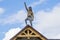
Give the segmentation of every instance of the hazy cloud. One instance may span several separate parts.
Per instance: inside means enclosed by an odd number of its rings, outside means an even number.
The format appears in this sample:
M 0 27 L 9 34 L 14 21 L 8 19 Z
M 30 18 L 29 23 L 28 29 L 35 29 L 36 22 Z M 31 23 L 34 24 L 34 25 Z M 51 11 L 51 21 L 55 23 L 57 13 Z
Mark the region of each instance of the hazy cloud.
M 46 36 L 48 38 L 53 38 L 57 39 L 60 38 L 59 34 L 60 36 L 60 30 L 59 32 L 60 28 L 60 6 L 58 5 L 54 7 L 51 11 L 52 12 L 46 12 L 42 10 L 43 11 L 38 11 L 35 15 L 34 27 L 40 32 L 42 32 L 42 34 Z
M 3 40 L 9 40 L 18 33 L 21 29 L 19 28 L 13 28 L 9 30 L 9 31 L 5 33 L 5 38 L 4 36 Z
M 16 13 L 16 14 L 9 16 L 6 18 L 0 20 L 1 22 L 0 23 L 3 24 L 9 24 L 7 23 L 11 24 L 16 22 L 20 22 L 20 23 L 24 21 L 26 17 L 26 14 L 24 10 L 21 10 Z
M 5 12 L 4 8 L 0 8 L 0 14 L 3 14 Z
M 36 2 L 34 2 L 30 5 L 33 7 L 35 7 L 37 5 L 41 4 L 47 1 L 48 0 L 40 0 Z

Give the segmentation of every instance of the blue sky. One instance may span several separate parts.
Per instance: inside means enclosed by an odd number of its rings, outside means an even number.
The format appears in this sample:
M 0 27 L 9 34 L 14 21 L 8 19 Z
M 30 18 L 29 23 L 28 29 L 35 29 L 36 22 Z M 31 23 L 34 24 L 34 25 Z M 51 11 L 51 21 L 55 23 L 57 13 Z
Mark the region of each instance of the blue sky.
M 9 39 L 6 36 L 8 31 L 9 32 L 9 30 L 11 30 L 12 29 L 13 30 L 13 29 L 16 29 L 18 28 L 21 29 L 24 28 L 25 25 L 24 21 L 26 17 L 27 12 L 26 11 L 24 6 L 24 2 L 26 2 L 27 6 L 32 6 L 32 10 L 33 10 L 35 17 L 35 19 L 33 23 L 33 26 L 35 29 L 39 29 L 40 32 L 42 33 L 43 35 L 45 35 L 47 38 L 53 38 L 53 37 L 55 38 L 59 38 L 58 36 L 57 37 L 54 37 L 55 36 L 60 33 L 60 32 L 55 32 L 55 31 L 58 31 L 60 27 L 60 18 L 59 17 L 60 17 L 60 14 L 59 14 L 60 12 L 59 12 L 59 8 L 60 8 L 60 0 L 2 0 L 0 1 L 0 40 L 4 40 L 5 37 L 7 38 L 7 40 Z M 53 35 L 53 32 L 55 32 L 54 35 Z M 56 26 L 55 24 L 57 24 Z M 45 25 L 44 27 L 43 25 Z M 48 28 L 50 28 L 49 30 Z M 53 36 L 53 37 L 51 37 L 51 36 Z M 51 31 L 52 31 L 52 34 Z M 38 15 L 40 15 L 38 16 Z M 39 17 L 37 18 L 37 17 Z M 42 26 L 40 27 L 40 26 Z M 50 29 L 52 29 L 50 30 Z M 46 33 L 48 33 L 46 34 Z M 52 35 L 50 36 L 50 35 Z M 58 27 L 57 26 L 58 26 Z M 56 27 L 57 27 L 57 28 Z M 40 29 L 39 29 L 40 28 Z M 53 31 L 52 31 L 53 30 Z M 55 35 L 56 34 L 56 35 Z M 49 36 L 50 36 L 50 37 Z M 5 40 L 6 40 L 6 39 Z

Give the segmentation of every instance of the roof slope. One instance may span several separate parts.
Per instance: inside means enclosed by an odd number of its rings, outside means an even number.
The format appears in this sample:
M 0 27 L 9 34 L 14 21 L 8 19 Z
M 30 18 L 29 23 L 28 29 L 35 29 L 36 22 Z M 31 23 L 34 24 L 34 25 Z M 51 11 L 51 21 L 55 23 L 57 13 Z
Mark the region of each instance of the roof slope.
M 20 31 L 13 37 L 9 40 L 12 40 L 23 31 L 28 28 L 32 29 L 37 33 L 44 39 L 48 39 L 45 37 L 40 33 L 32 27 L 28 25 L 26 26 Z

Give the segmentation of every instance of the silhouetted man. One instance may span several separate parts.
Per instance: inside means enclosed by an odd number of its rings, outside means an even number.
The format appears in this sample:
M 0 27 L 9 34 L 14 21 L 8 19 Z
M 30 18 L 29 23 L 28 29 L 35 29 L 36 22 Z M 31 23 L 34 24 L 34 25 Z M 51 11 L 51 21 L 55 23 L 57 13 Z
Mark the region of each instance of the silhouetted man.
M 27 18 L 25 20 L 26 26 L 27 24 L 27 20 L 29 20 L 32 27 L 32 21 L 34 20 L 34 16 L 32 11 L 32 7 L 27 8 L 25 1 L 24 4 L 28 14 L 27 13 Z

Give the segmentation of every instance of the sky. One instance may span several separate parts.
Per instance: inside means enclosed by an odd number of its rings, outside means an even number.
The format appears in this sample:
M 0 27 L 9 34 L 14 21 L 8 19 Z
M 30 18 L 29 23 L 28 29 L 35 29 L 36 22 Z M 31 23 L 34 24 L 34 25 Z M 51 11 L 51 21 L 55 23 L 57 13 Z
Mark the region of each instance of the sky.
M 9 40 L 10 39 L 15 35 L 26 26 L 25 21 L 25 20 L 27 16 L 26 17 L 27 13 L 27 12 L 24 5 L 24 1 L 25 3 L 26 1 L 27 7 L 31 6 L 34 14 L 33 28 L 34 28 L 39 32 L 45 36 L 46 38 L 51 39 L 60 39 L 60 0 L 0 0 L 0 40 Z

